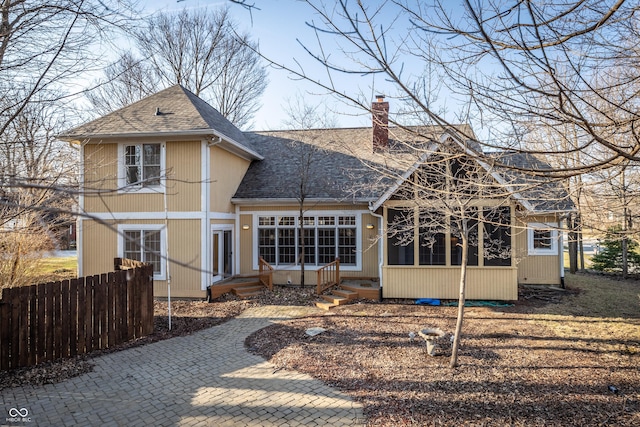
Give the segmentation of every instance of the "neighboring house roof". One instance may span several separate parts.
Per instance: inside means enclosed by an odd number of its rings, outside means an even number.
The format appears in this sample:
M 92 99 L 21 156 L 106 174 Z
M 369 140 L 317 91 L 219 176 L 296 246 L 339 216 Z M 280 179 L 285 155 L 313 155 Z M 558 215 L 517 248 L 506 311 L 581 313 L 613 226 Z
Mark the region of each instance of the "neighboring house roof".
M 243 133 L 216 110 L 197 96 L 180 85 L 175 85 L 90 122 L 69 130 L 57 136 L 61 139 L 69 141 L 79 141 L 121 137 L 188 136 L 213 136 L 220 137 L 236 151 L 244 152 L 247 157 L 255 159 L 262 158 L 245 138 Z

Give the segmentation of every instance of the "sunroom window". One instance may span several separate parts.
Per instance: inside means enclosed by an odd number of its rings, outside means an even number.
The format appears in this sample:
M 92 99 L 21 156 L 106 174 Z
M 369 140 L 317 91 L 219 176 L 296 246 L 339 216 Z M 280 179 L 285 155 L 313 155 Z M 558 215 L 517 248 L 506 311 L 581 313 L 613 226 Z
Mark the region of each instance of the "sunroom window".
M 419 265 L 446 265 L 446 235 L 444 231 L 445 218 L 443 214 L 438 212 L 421 212 L 419 222 L 420 226 L 419 231 Z
M 357 265 L 357 224 L 355 215 L 320 215 L 314 216 L 308 215 L 303 217 L 304 234 L 300 235 L 300 217 L 294 215 L 270 216 L 258 216 L 258 255 L 273 265 L 299 265 L 303 242 L 305 253 L 304 257 L 305 265 L 324 265 L 334 261 L 336 257 L 340 258 L 341 265 Z
M 388 265 L 414 265 L 414 213 L 412 209 L 393 209 L 389 208 L 387 215 L 387 229 L 388 231 L 387 244 Z
M 484 266 L 511 266 L 512 251 L 511 248 L 510 207 L 503 206 L 491 209 L 486 209 L 484 213 L 484 233 L 483 242 Z

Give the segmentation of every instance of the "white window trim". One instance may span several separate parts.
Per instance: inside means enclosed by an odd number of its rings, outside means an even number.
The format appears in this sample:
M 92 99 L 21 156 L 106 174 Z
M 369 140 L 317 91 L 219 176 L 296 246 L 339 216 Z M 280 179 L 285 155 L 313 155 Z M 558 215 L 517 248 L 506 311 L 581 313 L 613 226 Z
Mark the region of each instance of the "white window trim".
M 356 265 L 340 265 L 340 271 L 362 271 L 362 211 L 306 211 L 303 216 L 307 217 L 330 216 L 351 216 L 355 217 L 356 238 Z M 272 216 L 293 216 L 297 218 L 299 215 L 299 211 L 261 211 L 252 213 L 252 247 L 253 269 L 259 270 L 258 261 L 259 257 L 258 252 L 258 239 L 259 217 Z M 283 265 L 278 266 L 277 270 L 299 271 L 301 268 L 299 264 Z M 323 266 L 305 264 L 305 271 L 316 271 Z M 297 224 L 294 228 L 298 228 Z
M 160 273 L 154 273 L 154 280 L 166 280 L 166 264 L 167 260 L 166 245 L 166 227 L 162 224 L 119 224 L 118 227 L 118 248 L 117 248 L 119 257 L 124 257 L 125 240 L 124 235 L 124 231 L 155 231 L 160 230 L 161 247 L 161 251 L 160 255 L 161 259 L 160 266 L 161 270 Z
M 147 193 L 151 194 L 156 193 L 164 193 L 166 190 L 166 143 L 158 141 L 148 141 L 124 142 L 118 144 L 118 177 L 117 181 L 118 185 L 118 193 L 138 193 L 142 194 Z M 160 184 L 158 185 L 142 186 L 138 184 L 127 184 L 126 179 L 125 150 L 125 146 L 136 145 L 142 145 L 144 144 L 159 144 L 161 149 L 160 158 L 160 170 L 161 168 Z
M 559 237 L 557 227 L 557 225 L 548 223 L 529 223 L 527 229 L 528 255 L 536 255 L 549 256 L 558 255 L 558 243 Z M 548 249 L 534 248 L 534 230 L 547 230 L 551 231 L 551 245 Z

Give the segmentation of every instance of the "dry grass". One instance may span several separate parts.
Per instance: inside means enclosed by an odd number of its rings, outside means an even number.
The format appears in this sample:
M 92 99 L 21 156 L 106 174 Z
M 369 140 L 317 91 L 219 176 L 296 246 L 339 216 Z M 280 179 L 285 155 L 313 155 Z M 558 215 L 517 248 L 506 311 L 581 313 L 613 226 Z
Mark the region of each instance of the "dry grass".
M 39 259 L 34 270 L 34 284 L 39 283 L 43 283 L 51 281 L 57 281 L 75 278 L 77 277 L 77 256 L 70 256 L 68 257 L 52 257 Z

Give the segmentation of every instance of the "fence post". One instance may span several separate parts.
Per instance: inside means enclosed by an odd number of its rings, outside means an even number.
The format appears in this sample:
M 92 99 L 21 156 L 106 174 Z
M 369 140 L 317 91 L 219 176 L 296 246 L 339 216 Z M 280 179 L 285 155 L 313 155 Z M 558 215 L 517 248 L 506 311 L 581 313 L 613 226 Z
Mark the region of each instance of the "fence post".
M 78 334 L 80 315 L 79 317 L 78 308 L 79 292 L 78 292 L 80 280 L 76 278 L 70 280 L 69 289 L 69 316 L 70 322 L 69 335 L 70 339 L 69 344 L 70 356 L 76 356 L 78 353 Z
M 0 301 L 0 370 L 6 370 L 10 368 L 10 351 L 11 329 L 11 307 L 9 303 L 11 297 L 10 294 L 11 290 L 7 288 L 2 290 L 2 298 Z

